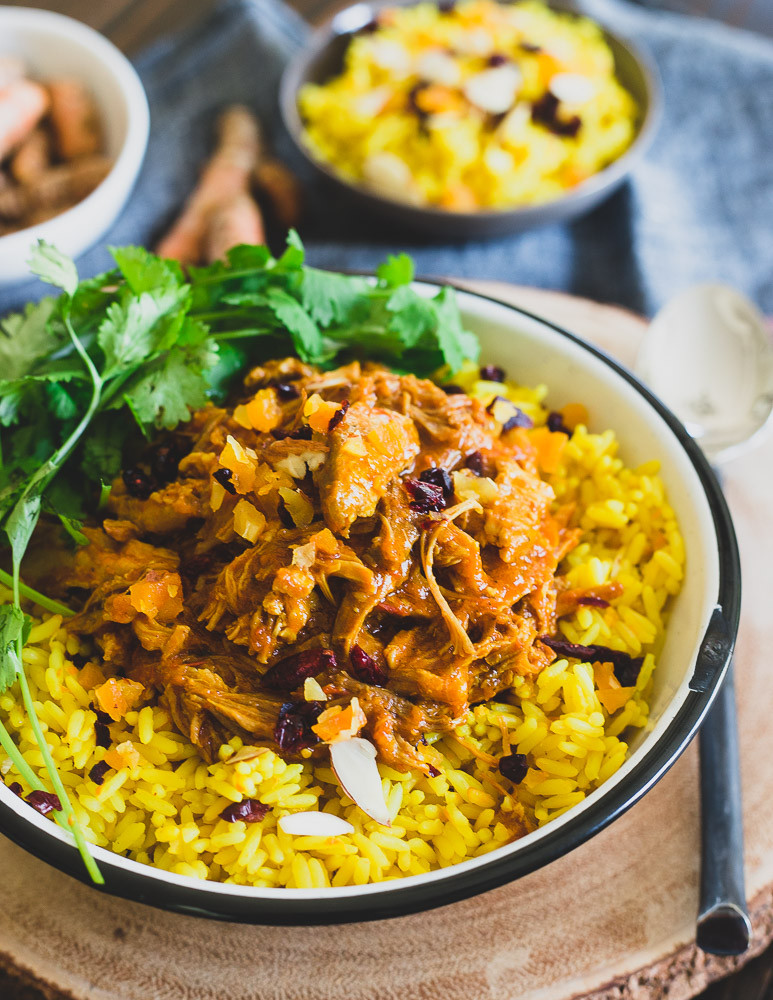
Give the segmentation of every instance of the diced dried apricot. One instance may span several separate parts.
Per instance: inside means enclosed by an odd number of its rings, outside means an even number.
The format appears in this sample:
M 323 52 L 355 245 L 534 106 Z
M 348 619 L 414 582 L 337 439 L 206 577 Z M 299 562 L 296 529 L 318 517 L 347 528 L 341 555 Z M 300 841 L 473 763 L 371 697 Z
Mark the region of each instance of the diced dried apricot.
M 317 394 L 313 394 L 306 402 L 304 406 L 304 415 L 307 419 L 313 431 L 320 433 L 327 433 L 331 419 L 341 407 L 340 403 L 325 401 L 322 397 Z
M 618 687 L 617 689 L 601 690 L 598 693 L 599 700 L 609 714 L 613 714 L 630 700 L 635 691 L 635 687 Z
M 106 753 L 103 759 L 109 766 L 117 770 L 123 767 L 133 768 L 139 765 L 143 759 L 131 741 L 125 741 L 110 749 Z
M 113 721 L 118 721 L 140 702 L 145 690 L 144 685 L 126 678 L 110 678 L 96 689 L 94 693 L 96 702 L 100 710 L 108 714 Z
M 237 406 L 234 411 L 234 419 L 243 427 L 250 428 L 262 433 L 267 433 L 279 426 L 282 420 L 282 412 L 274 388 L 260 389 L 252 399 L 245 404 Z
M 355 737 L 367 723 L 367 718 L 359 703 L 355 696 L 346 708 L 335 706 L 322 712 L 312 729 L 325 743 Z
M 546 427 L 538 427 L 531 432 L 531 440 L 537 452 L 537 464 L 541 470 L 550 474 L 557 471 L 561 461 L 564 448 L 568 440 L 568 436 L 562 432 L 552 432 Z
M 228 435 L 226 444 L 219 457 L 220 466 L 231 470 L 232 474 L 231 482 L 237 493 L 245 494 L 251 491 L 253 487 L 257 462 L 255 453 L 252 449 L 244 448 L 232 435 Z
M 570 403 L 561 408 L 560 412 L 563 419 L 564 424 L 572 431 L 581 424 L 587 426 L 589 417 L 587 409 L 582 403 Z

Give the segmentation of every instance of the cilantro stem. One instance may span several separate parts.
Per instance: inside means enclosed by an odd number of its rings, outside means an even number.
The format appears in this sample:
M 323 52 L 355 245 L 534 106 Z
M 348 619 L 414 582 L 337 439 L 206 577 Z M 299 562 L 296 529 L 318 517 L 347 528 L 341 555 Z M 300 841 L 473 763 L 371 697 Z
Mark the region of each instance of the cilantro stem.
M 43 757 L 44 763 L 62 807 L 65 822 L 62 822 L 61 814 L 57 815 L 57 820 L 62 827 L 71 831 L 86 868 L 95 884 L 104 885 L 104 879 L 89 849 L 79 822 L 76 817 L 39 722 L 25 673 L 20 671 L 19 680 L 23 700 L 37 745 Z
M 17 770 L 20 775 L 33 790 L 39 790 L 44 788 L 36 774 L 32 770 L 22 755 L 4 724 L 0 721 L 0 744 L 11 759 Z
M 19 591 L 21 596 L 33 602 L 37 605 L 54 614 L 60 614 L 68 617 L 73 615 L 74 611 L 65 605 L 43 594 L 19 580 Z M 13 587 L 13 577 L 0 568 L 0 583 L 11 588 Z
M 22 656 L 24 644 L 21 634 L 16 643 L 19 668 L 17 674 L 24 704 L 37 746 L 41 753 L 46 770 L 63 809 L 54 815 L 60 826 L 70 831 L 88 872 L 95 884 L 104 884 L 104 880 L 90 851 L 42 731 L 23 666 Z M 92 395 L 88 409 L 69 437 L 30 479 L 15 506 L 11 516 L 18 510 L 23 512 L 32 497 L 38 496 L 61 467 L 90 423 L 99 406 L 103 382 L 93 363 L 74 330 L 70 318 L 72 300 L 69 294 L 64 300 L 62 318 L 75 349 L 86 367 L 92 382 Z M 21 590 L 20 565 L 32 528 L 30 527 L 22 547 L 13 542 L 12 584 L 14 605 L 20 607 Z

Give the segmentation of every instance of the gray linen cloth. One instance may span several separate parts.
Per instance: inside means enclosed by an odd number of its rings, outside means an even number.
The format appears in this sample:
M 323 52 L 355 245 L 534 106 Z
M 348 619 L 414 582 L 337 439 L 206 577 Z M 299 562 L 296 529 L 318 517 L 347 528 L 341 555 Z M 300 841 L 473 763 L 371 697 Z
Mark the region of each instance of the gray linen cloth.
M 139 243 L 152 246 L 191 189 L 211 147 L 213 122 L 220 107 L 235 100 L 251 104 L 265 121 L 280 154 L 308 181 L 308 210 L 301 230 L 311 263 L 328 268 L 371 269 L 388 253 L 406 249 L 415 257 L 418 274 L 501 280 L 566 291 L 651 314 L 671 295 L 692 282 L 722 280 L 736 286 L 773 314 L 773 41 L 706 20 L 644 9 L 619 0 L 583 0 L 583 10 L 650 49 L 663 77 L 666 113 L 651 151 L 622 189 L 597 210 L 580 220 L 497 239 L 452 245 L 393 231 L 318 188 L 292 150 L 279 125 L 276 98 L 279 78 L 288 58 L 303 44 L 309 29 L 294 12 L 276 0 L 228 0 L 203 26 L 155 44 L 135 61 L 151 105 L 152 125 L 149 149 L 139 182 L 125 211 L 102 244 L 77 262 L 84 277 L 108 266 L 107 244 Z M 0 313 L 42 293 L 41 285 L 35 282 L 0 291 Z

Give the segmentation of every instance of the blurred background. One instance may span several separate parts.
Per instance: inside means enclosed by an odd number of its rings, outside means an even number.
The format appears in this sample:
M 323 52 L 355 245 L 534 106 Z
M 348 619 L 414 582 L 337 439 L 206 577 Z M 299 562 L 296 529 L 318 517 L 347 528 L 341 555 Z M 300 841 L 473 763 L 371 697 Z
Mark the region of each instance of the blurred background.
M 196 23 L 217 6 L 219 0 L 98 0 L 56 0 L 48 3 L 28 3 L 23 5 L 61 12 L 82 20 L 111 38 L 121 49 L 131 54 L 159 36 Z M 629 0 L 642 6 L 676 11 L 715 19 L 736 27 L 741 27 L 773 36 L 773 3 L 769 0 Z M 340 0 L 289 0 L 289 5 L 294 8 L 307 20 L 313 23 L 321 21 L 343 4 Z

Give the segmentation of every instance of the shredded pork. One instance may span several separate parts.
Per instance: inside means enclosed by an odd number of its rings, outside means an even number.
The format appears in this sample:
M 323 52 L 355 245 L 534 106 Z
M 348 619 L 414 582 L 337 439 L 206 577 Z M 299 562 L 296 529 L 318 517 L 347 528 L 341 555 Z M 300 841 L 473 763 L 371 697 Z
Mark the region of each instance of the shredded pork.
M 554 495 L 539 473 L 536 452 L 524 427 L 507 430 L 477 401 L 462 393 L 446 394 L 436 384 L 359 363 L 324 373 L 289 358 L 252 371 L 245 382 L 250 395 L 231 408 L 204 407 L 163 446 L 184 453 L 172 482 L 154 482 L 145 465 L 114 483 L 105 522 L 87 529 L 90 544 L 59 560 L 58 589 L 69 597 L 86 592 L 85 604 L 70 627 L 97 643 L 109 669 L 159 690 L 176 724 L 210 760 L 232 734 L 297 755 L 278 735 L 289 705 L 304 701 L 304 678 L 313 677 L 326 698 L 325 708 L 357 702 L 367 721 L 363 731 L 375 744 L 382 759 L 398 769 L 433 769 L 422 751 L 427 733 L 447 731 L 456 725 L 471 703 L 489 699 L 512 686 L 515 676 L 537 674 L 555 655 L 537 636 L 555 631 L 557 599 L 568 607 L 573 600 L 556 578 L 557 563 L 577 541 L 566 510 L 555 511 Z M 359 674 L 355 664 L 372 663 L 372 678 Z

